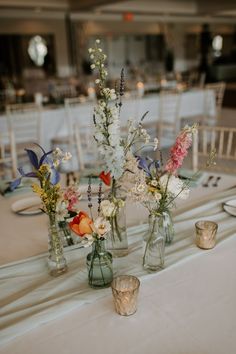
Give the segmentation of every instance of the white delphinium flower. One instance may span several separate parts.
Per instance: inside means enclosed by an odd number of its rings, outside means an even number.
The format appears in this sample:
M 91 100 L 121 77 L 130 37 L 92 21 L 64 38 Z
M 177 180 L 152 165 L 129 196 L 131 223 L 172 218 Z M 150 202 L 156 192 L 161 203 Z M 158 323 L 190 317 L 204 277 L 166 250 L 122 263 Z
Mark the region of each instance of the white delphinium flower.
M 101 211 L 104 217 L 108 217 L 108 218 L 114 215 L 116 208 L 115 204 L 114 203 L 109 201 L 110 200 L 103 200 L 101 203 Z
M 95 69 L 95 64 L 91 64 L 90 67 L 92 70 Z
M 97 84 L 101 83 L 100 82 L 100 79 L 96 79 L 95 82 Z
M 100 39 L 96 39 L 96 43 L 99 44 L 100 44 Z

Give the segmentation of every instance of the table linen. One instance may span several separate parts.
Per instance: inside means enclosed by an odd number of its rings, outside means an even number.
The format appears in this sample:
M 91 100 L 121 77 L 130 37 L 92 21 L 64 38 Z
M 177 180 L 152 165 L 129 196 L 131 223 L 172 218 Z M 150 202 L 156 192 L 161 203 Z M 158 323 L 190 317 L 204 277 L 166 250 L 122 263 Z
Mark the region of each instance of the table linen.
M 203 198 L 197 202 L 192 201 L 178 210 L 174 219 L 176 235 L 173 244 L 166 248 L 165 269 L 159 273 L 148 274 L 142 267 L 142 257 L 143 251 L 142 238 L 146 225 L 130 228 L 129 232 L 130 253 L 127 257 L 114 260 L 114 266 L 115 274 L 130 274 L 138 276 L 140 280 L 146 284 L 146 296 L 153 300 L 164 318 L 164 322 L 170 320 L 172 316 L 177 325 L 192 315 L 197 318 L 196 307 L 201 306 L 201 313 L 205 305 L 207 311 L 219 305 L 220 309 L 224 306 L 234 311 L 234 292 L 236 288 L 236 278 L 233 271 L 236 261 L 230 245 L 235 246 L 236 226 L 236 219 L 222 210 L 222 203 L 236 195 L 236 188 L 225 190 Z M 72 314 L 71 310 L 77 311 L 81 305 L 92 304 L 104 298 L 110 303 L 110 289 L 95 291 L 89 288 L 87 284 L 87 271 L 85 267 L 85 255 L 88 250 L 67 250 L 66 255 L 69 262 L 69 272 L 56 279 L 49 278 L 46 267 L 46 255 L 37 257 L 0 268 L 1 324 L 2 328 L 1 335 L 2 346 L 15 338 L 49 321 L 55 320 L 64 315 Z M 197 269 L 196 259 L 198 260 L 201 274 L 196 281 L 201 283 L 201 276 L 204 282 L 207 281 L 208 267 L 212 268 L 211 261 L 215 251 L 220 262 L 219 267 L 226 266 L 227 274 L 217 267 L 209 284 L 205 283 L 206 292 L 202 289 L 202 295 L 192 312 L 185 312 L 183 307 L 183 319 L 177 319 L 171 310 L 179 301 L 175 293 L 170 302 L 170 313 L 162 313 L 159 301 L 156 301 L 156 294 L 152 292 L 152 284 L 168 274 L 167 278 L 172 279 L 170 283 L 166 282 L 158 291 L 161 296 L 161 302 L 164 301 L 164 292 L 169 300 L 168 286 L 173 291 L 173 280 L 177 291 L 187 302 L 187 294 L 183 292 L 180 285 L 188 283 L 189 279 L 193 282 L 193 274 L 188 272 L 190 268 Z M 203 251 L 197 248 L 194 243 L 194 223 L 200 219 L 209 219 L 218 223 L 217 246 L 213 251 Z M 229 276 L 232 282 L 226 293 L 222 291 L 220 282 L 225 280 L 224 275 Z M 197 334 L 195 339 L 191 333 L 191 340 L 194 348 L 201 348 Z M 177 268 L 177 274 L 181 270 L 181 277 L 173 279 L 172 271 Z M 109 322 L 109 311 L 113 319 L 110 305 L 105 312 L 107 321 Z M 236 327 L 234 319 L 230 318 L 230 330 Z M 129 347 L 129 353 L 135 353 L 134 348 L 141 353 L 135 344 L 133 348 Z M 166 348 L 171 347 L 168 343 L 159 353 L 167 353 Z M 209 294 L 213 294 L 216 298 L 209 299 Z M 95 316 L 105 316 L 98 311 Z M 85 343 L 83 353 L 88 353 Z M 217 278 L 218 271 L 221 275 L 218 283 Z M 202 268 L 202 262 L 206 262 L 207 266 Z M 236 343 L 228 334 L 232 344 Z M 139 306 L 146 306 L 142 300 Z M 91 317 L 91 327 L 90 332 L 93 327 L 93 322 Z M 142 322 L 138 330 L 142 331 Z M 207 304 L 203 301 L 206 295 Z M 149 333 L 152 339 L 154 332 Z M 109 353 L 120 353 L 114 350 Z M 214 351 L 204 351 L 208 354 Z M 196 353 L 194 350 L 187 353 Z M 205 257 L 209 254 L 209 260 Z M 166 332 L 163 328 L 159 330 Z M 222 248 L 222 255 L 219 253 Z M 234 351 L 228 351 L 230 354 Z M 146 339 L 150 341 L 150 337 Z
M 51 147 L 51 138 L 68 135 L 68 117 L 64 107 L 60 107 L 53 109 L 49 109 L 45 107 L 42 111 L 41 130 L 41 144 L 47 152 Z M 148 115 L 146 119 L 146 122 L 158 121 L 159 111 L 159 95 L 156 94 L 144 96 L 143 98 L 133 98 L 125 99 L 122 106 L 121 115 L 121 123 L 125 125 L 128 119 L 132 118 L 139 121 L 143 114 L 148 111 Z M 209 112 L 205 112 L 204 90 L 196 89 L 185 92 L 183 92 L 181 96 L 180 109 L 179 114 L 180 118 L 187 118 L 207 114 L 214 117 L 215 111 L 214 100 L 212 101 L 212 105 L 208 107 Z M 74 109 L 72 107 L 72 115 L 76 117 L 76 122 L 77 122 L 84 126 L 89 126 L 93 127 L 93 121 L 92 119 L 94 102 L 88 102 L 82 104 Z M 0 115 L 0 131 L 7 131 L 7 119 L 6 115 Z

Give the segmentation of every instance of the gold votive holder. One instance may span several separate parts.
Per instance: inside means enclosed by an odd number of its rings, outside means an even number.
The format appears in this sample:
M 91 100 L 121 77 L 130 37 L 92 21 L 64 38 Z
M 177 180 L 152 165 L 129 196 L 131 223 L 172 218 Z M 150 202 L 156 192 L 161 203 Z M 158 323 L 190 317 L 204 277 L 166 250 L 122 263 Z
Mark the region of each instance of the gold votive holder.
M 216 235 L 218 227 L 217 223 L 216 223 L 212 221 L 206 221 L 199 221 L 195 224 L 196 232 L 196 244 L 199 248 L 206 249 L 210 249 L 214 247 L 216 243 Z
M 114 278 L 111 284 L 112 291 L 115 308 L 117 313 L 123 316 L 129 316 L 133 314 L 137 311 L 137 304 L 140 282 L 138 278 L 134 276 L 128 275 L 122 275 Z

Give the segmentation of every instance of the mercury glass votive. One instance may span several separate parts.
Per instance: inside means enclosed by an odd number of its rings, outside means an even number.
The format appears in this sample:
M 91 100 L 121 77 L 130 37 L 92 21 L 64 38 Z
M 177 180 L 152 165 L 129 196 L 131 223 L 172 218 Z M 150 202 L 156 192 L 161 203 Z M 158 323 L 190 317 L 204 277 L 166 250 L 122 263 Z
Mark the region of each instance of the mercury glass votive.
M 206 249 L 210 249 L 214 247 L 216 243 L 216 235 L 218 227 L 217 223 L 210 221 L 199 221 L 195 224 L 196 230 L 196 244 L 199 248 Z
M 137 310 L 137 302 L 140 284 L 139 279 L 134 276 L 126 275 L 122 275 L 114 278 L 111 284 L 115 308 L 117 313 L 123 316 L 128 316 L 134 314 Z

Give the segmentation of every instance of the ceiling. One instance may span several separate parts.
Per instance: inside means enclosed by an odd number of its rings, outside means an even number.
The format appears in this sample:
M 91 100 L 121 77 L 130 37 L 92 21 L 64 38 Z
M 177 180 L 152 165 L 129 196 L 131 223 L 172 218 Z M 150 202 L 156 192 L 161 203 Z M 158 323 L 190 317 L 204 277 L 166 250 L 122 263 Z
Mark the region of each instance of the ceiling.
M 17 9 L 26 11 L 49 12 L 55 11 L 74 14 L 89 13 L 94 13 L 104 15 L 111 15 L 111 19 L 114 15 L 130 12 L 134 13 L 134 18 L 137 16 L 173 16 L 192 17 L 207 16 L 215 18 L 235 19 L 235 26 L 236 24 L 236 0 L 154 0 L 49 0 L 0 0 L 0 16 L 4 17 L 4 11 L 12 12 Z

